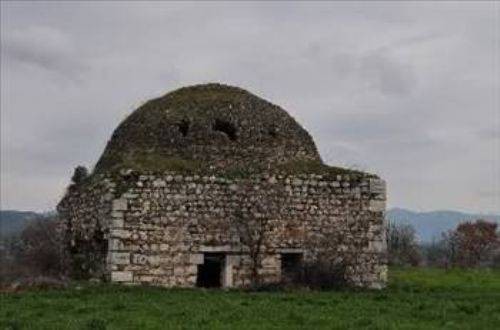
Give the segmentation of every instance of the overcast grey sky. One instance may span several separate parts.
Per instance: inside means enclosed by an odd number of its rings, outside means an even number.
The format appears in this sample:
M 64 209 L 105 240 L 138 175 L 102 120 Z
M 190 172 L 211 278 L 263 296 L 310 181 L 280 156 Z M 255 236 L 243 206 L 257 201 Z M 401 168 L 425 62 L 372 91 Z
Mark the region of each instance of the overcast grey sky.
M 420 210 L 447 209 L 500 213 L 500 123 L 499 84 L 500 2 L 415 2 L 344 2 L 196 3 L 5 2 L 1 1 L 1 205 L 1 209 L 48 210 L 53 208 L 63 193 L 74 167 L 79 164 L 93 166 L 116 125 L 143 101 L 184 85 L 214 81 L 238 85 L 285 108 L 313 135 L 324 159 L 330 164 L 350 166 L 374 172 L 387 179 L 390 205 Z

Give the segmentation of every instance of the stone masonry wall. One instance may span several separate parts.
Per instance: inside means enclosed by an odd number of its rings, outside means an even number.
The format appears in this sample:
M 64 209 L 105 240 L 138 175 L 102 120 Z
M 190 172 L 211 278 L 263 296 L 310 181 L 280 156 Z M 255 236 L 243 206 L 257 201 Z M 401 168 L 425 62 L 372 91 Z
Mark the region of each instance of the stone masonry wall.
M 344 238 L 338 249 L 340 254 L 356 261 L 350 264 L 348 271 L 349 279 L 354 285 L 377 288 L 384 287 L 386 280 L 386 265 L 384 227 L 385 195 L 385 184 L 381 179 L 365 177 L 361 179 L 347 175 L 326 178 L 318 175 L 280 176 L 257 176 L 245 180 L 166 174 L 161 176 L 141 175 L 129 190 L 113 201 L 109 233 L 108 270 L 112 281 L 130 283 L 148 283 L 157 285 L 190 287 L 195 285 L 198 265 L 203 263 L 203 252 L 222 252 L 227 255 L 224 276 L 229 286 L 244 286 L 250 284 L 251 260 L 248 255 L 248 249 L 242 242 L 237 219 L 250 214 L 269 218 L 267 229 L 263 242 L 264 250 L 259 274 L 264 282 L 279 281 L 281 276 L 281 253 L 292 251 L 302 251 L 305 260 L 313 260 L 325 247 L 321 243 L 329 240 L 332 235 Z
M 102 277 L 109 273 L 105 260 L 107 255 L 109 231 L 109 221 L 111 214 L 112 201 L 115 199 L 115 184 L 109 180 L 103 178 L 103 180 L 91 184 L 81 185 L 74 184 L 69 186 L 65 196 L 57 206 L 57 210 L 60 216 L 59 230 L 64 235 L 64 239 L 67 247 L 67 253 L 71 262 L 69 271 L 71 276 L 78 277 Z

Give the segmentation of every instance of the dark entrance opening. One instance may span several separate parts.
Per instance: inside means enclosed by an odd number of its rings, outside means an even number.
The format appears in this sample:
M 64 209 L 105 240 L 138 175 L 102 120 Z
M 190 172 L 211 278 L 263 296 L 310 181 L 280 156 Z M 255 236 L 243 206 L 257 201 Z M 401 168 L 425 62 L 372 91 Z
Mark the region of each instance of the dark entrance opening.
M 214 288 L 221 287 L 222 282 L 221 280 L 222 276 L 222 272 L 224 261 L 224 254 L 218 253 L 204 253 L 204 264 L 198 265 L 197 286 L 199 287 Z
M 282 253 L 281 256 L 281 266 L 282 278 L 286 281 L 291 281 L 295 279 L 299 274 L 301 270 L 302 260 L 302 253 Z
M 217 119 L 216 120 L 212 127 L 214 131 L 218 131 L 223 133 L 232 141 L 236 141 L 237 137 L 237 129 L 232 123 L 225 121 Z
M 190 127 L 190 123 L 188 120 L 184 119 L 178 123 L 177 126 L 179 130 L 182 135 L 182 136 L 186 137 L 188 134 L 189 129 Z

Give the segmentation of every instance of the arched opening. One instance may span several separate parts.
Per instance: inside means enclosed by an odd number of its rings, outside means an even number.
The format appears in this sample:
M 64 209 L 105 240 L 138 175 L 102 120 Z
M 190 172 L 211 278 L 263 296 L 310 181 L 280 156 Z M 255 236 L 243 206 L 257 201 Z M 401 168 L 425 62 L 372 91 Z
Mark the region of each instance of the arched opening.
M 214 131 L 218 131 L 224 133 L 231 141 L 235 141 L 237 138 L 237 128 L 231 123 L 227 121 L 216 119 L 215 122 L 212 127 Z
M 186 137 L 189 131 L 190 123 L 188 120 L 184 119 L 176 125 L 180 133 L 185 137 Z

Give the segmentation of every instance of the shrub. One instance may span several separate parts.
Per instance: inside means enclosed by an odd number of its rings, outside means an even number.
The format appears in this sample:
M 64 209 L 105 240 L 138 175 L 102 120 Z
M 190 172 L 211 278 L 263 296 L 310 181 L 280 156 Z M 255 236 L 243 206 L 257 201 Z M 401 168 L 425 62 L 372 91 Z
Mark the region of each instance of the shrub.
M 54 215 L 53 217 L 43 217 L 35 220 L 26 227 L 21 234 L 22 249 L 21 256 L 23 263 L 29 267 L 34 274 L 52 276 L 59 276 L 65 272 L 65 258 L 63 254 L 63 250 L 62 241 L 57 231 L 57 220 Z
M 77 166 L 74 171 L 73 175 L 71 179 L 74 184 L 81 184 L 89 175 L 87 168 L 83 166 Z
M 24 287 L 37 287 L 47 285 L 51 286 L 55 279 L 65 277 L 67 270 L 67 264 L 61 238 L 57 229 L 57 221 L 56 216 L 42 216 L 30 222 L 20 235 L 4 240 L 0 257 L 2 258 L 2 264 L 0 268 L 0 286 L 8 287 L 15 286 L 15 291 Z
M 337 289 L 345 287 L 349 285 L 346 279 L 347 266 L 344 262 L 332 263 L 321 261 L 317 261 L 315 262 L 308 262 L 297 268 L 296 270 L 289 279 L 289 284 L 296 286 L 301 286 L 313 289 Z

